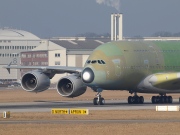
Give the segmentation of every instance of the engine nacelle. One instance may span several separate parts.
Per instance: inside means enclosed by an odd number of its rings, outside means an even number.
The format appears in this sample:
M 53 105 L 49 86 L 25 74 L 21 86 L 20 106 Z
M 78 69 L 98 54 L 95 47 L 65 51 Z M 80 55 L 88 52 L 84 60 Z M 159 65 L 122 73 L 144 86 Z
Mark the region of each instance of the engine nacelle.
M 76 97 L 82 95 L 84 93 L 85 93 L 87 86 L 85 85 L 84 84 L 81 79 L 74 75 L 69 75 L 71 76 L 67 76 L 60 79 L 57 84 L 57 90 L 59 94 L 65 97 Z
M 23 75 L 21 82 L 22 86 L 23 89 L 29 92 L 41 92 L 47 90 L 50 86 L 50 80 L 48 76 L 42 72 L 37 70 L 35 70 L 33 71 L 27 72 L 27 73 Z

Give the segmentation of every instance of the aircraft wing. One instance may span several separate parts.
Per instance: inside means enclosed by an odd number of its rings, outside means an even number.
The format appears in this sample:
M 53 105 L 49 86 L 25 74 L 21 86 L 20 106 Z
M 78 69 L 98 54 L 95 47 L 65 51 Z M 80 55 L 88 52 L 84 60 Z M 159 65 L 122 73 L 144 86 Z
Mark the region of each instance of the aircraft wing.
M 6 66 L 3 66 L 3 68 L 6 68 L 10 74 L 10 69 L 34 69 L 41 70 L 45 73 L 53 72 L 53 73 L 57 74 L 68 73 L 73 74 L 71 73 L 76 73 L 78 74 L 82 72 L 83 68 L 75 67 L 58 66 L 57 66 L 11 66 L 10 64 Z

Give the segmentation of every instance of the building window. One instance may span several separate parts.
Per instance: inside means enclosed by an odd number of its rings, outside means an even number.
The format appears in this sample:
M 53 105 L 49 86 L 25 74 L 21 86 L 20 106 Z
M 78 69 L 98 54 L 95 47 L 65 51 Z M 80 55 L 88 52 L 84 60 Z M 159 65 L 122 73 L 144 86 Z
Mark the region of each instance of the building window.
M 60 53 L 55 53 L 55 57 L 60 57 Z
M 31 54 L 28 54 L 28 58 L 31 58 Z
M 55 61 L 55 65 L 60 65 L 60 61 Z
M 39 62 L 33 62 L 33 65 L 38 66 L 39 64 Z
M 46 66 L 48 65 L 48 62 L 41 62 L 41 65 Z
M 35 56 L 37 55 L 33 54 L 33 58 L 37 57 Z
M 26 54 L 22 54 L 21 56 L 22 58 L 26 58 Z

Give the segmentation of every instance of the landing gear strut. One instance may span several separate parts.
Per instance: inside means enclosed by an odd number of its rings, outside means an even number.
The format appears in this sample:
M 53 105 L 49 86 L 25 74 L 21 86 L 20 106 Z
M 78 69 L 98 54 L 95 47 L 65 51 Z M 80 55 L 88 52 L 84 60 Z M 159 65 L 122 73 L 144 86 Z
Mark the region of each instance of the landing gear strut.
M 139 97 L 135 91 L 134 96 L 129 96 L 128 99 L 128 103 L 131 104 L 143 104 L 144 102 L 144 97 L 142 96 Z
M 172 96 L 166 96 L 166 94 L 164 95 L 156 96 L 152 96 L 151 100 L 153 104 L 159 103 L 163 103 L 161 104 L 166 103 L 172 103 L 173 101 L 173 100 Z
M 105 100 L 102 96 L 101 98 L 101 92 L 98 92 L 96 96 L 98 97 L 94 98 L 93 103 L 95 105 L 104 105 L 105 104 Z

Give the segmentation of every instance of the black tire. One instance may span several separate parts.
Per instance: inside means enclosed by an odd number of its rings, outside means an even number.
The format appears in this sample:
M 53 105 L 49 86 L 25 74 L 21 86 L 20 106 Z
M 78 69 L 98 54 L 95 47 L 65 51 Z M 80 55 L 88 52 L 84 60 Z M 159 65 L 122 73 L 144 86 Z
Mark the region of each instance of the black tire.
M 94 98 L 93 100 L 93 104 L 96 105 L 98 105 L 98 98 Z
M 132 98 L 134 97 L 130 96 L 128 98 L 128 104 L 132 104 L 133 102 L 132 101 L 133 99 Z
M 170 103 L 168 101 L 168 97 L 166 96 L 164 96 L 165 100 L 165 103 Z
M 160 103 L 160 96 L 156 96 L 156 103 Z
M 152 96 L 151 100 L 153 105 L 154 104 L 156 103 L 156 97 L 154 96 Z
M 168 103 L 172 103 L 173 101 L 172 96 L 168 96 Z
M 134 99 L 134 104 L 139 104 L 140 102 L 140 98 L 137 96 L 133 97 Z
M 99 101 L 99 105 L 104 105 L 105 103 L 105 102 L 104 98 L 100 98 Z
M 165 103 L 165 99 L 164 96 L 161 96 L 160 99 L 160 103 L 163 103 L 161 104 Z
M 143 104 L 144 102 L 144 97 L 142 96 L 139 97 L 140 101 L 140 104 Z

